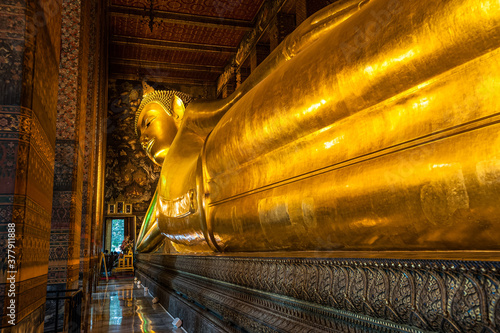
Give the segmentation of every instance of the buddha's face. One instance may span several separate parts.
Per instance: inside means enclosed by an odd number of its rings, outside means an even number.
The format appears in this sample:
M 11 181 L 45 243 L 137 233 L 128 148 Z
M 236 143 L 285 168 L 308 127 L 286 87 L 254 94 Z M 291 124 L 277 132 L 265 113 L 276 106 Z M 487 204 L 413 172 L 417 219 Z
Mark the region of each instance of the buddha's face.
M 177 133 L 178 128 L 172 116 L 171 116 L 165 111 L 161 105 L 155 102 L 151 102 L 143 109 L 138 119 L 137 128 L 141 145 L 150 159 L 161 166 Z

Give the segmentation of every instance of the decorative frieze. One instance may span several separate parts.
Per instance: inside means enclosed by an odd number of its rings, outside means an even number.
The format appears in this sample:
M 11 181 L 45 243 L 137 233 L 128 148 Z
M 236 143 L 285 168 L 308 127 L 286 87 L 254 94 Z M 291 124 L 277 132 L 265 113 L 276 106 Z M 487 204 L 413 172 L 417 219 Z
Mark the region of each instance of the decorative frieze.
M 290 318 L 309 316 L 307 320 L 312 324 L 325 325 L 324 320 L 334 323 L 330 328 L 343 330 L 341 323 L 352 320 L 368 331 L 371 324 L 382 327 L 390 331 L 408 331 L 412 329 L 443 332 L 495 332 L 500 330 L 500 305 L 499 300 L 500 266 L 499 262 L 372 259 L 253 258 L 202 256 L 140 255 L 138 268 L 163 286 L 169 285 L 176 291 L 184 293 L 196 301 L 224 317 L 224 312 L 235 311 L 248 318 L 247 306 L 265 307 L 276 310 L 283 316 L 290 311 L 296 311 Z M 225 294 L 228 299 L 221 300 L 219 305 L 214 299 L 209 299 L 210 289 Z M 207 291 L 199 292 L 203 285 L 193 286 L 193 279 L 207 284 Z M 249 304 L 239 304 L 237 300 L 247 296 Z M 238 321 L 233 312 L 230 317 Z M 242 321 L 234 324 L 244 326 Z M 265 304 L 256 304 L 267 300 Z

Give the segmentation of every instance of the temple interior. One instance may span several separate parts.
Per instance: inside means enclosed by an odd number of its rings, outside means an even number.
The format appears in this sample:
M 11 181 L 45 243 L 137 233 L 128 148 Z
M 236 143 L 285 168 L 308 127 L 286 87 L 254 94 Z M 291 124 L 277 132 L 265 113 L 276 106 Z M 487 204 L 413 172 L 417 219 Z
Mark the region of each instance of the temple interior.
M 0 7 L 0 208 L 2 332 L 242 332 L 500 332 L 500 1 L 485 0 L 1 0 Z

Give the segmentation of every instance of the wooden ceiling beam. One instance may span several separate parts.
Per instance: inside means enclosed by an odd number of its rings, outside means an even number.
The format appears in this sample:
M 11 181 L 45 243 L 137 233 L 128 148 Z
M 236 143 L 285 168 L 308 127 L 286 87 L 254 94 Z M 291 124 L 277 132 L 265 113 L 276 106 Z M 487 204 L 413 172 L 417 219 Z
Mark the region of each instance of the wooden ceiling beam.
M 195 71 L 217 73 L 221 73 L 224 71 L 224 67 L 216 66 L 198 65 L 169 63 L 153 61 L 145 61 L 136 59 L 116 58 L 110 58 L 109 61 L 110 65 L 114 65 L 134 67 L 140 68 L 151 69 L 169 70 L 190 71 Z
M 221 46 L 198 44 L 166 41 L 155 39 L 151 39 L 134 37 L 119 35 L 112 35 L 110 40 L 111 44 L 115 44 L 124 45 L 144 47 L 170 50 L 191 51 L 212 52 L 225 53 L 229 53 L 236 54 L 237 48 L 235 47 Z
M 223 26 L 230 28 L 248 31 L 253 28 L 252 22 L 240 20 L 194 15 L 156 10 L 153 10 L 154 17 L 163 21 L 164 22 L 180 24 L 187 24 L 204 27 L 215 28 L 219 28 Z M 118 15 L 123 16 L 149 19 L 150 9 L 143 9 L 136 7 L 115 5 L 111 5 L 108 7 L 111 15 Z
M 161 76 L 145 75 L 147 76 L 139 76 L 135 74 L 128 74 L 118 73 L 110 73 L 109 76 L 110 79 L 116 79 L 132 81 L 142 81 L 145 77 L 149 81 L 153 81 L 158 83 L 190 85 L 203 86 L 210 86 L 215 87 L 215 81 L 202 80 L 198 79 L 184 78 L 176 78 Z

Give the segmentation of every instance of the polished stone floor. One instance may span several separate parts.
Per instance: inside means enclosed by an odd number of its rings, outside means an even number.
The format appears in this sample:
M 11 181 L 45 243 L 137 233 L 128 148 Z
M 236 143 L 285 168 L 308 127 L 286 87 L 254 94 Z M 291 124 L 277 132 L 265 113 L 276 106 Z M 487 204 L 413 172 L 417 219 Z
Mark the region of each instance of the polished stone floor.
M 101 332 L 112 332 L 133 333 L 138 332 L 161 333 L 169 333 L 173 332 L 178 333 L 185 332 L 182 328 L 178 329 L 172 325 L 173 318 L 161 305 L 152 303 L 153 298 L 149 293 L 145 292 L 143 287 L 137 287 L 134 283 L 132 277 L 131 279 L 100 281 L 96 294 L 93 294 L 90 316 L 90 332 L 94 333 Z

